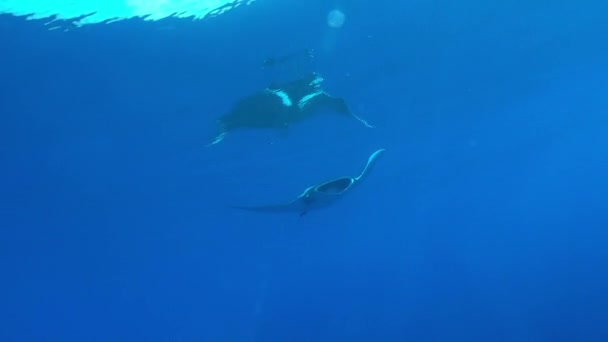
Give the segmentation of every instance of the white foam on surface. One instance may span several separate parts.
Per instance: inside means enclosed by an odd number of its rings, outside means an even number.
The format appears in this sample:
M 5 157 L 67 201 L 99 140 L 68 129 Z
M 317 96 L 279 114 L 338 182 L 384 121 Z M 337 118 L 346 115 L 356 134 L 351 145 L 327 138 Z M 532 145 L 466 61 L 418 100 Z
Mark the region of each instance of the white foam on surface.
M 256 0 L 87 0 L 0 0 L 0 14 L 9 14 L 17 16 L 25 16 L 31 20 L 49 19 L 53 21 L 58 20 L 70 20 L 77 26 L 101 23 L 109 23 L 121 20 L 140 17 L 146 20 L 154 21 L 169 17 L 200 19 L 221 14 L 240 5 L 247 5 Z

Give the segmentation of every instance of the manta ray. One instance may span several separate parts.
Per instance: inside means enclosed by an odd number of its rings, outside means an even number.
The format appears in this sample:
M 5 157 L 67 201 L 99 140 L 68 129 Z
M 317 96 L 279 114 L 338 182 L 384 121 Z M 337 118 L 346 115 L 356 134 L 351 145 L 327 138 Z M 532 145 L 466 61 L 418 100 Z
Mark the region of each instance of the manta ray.
M 286 203 L 269 205 L 255 206 L 232 206 L 233 208 L 258 212 L 267 212 L 271 213 L 282 212 L 295 212 L 302 216 L 306 214 L 311 210 L 326 207 L 332 204 L 341 198 L 367 177 L 377 161 L 379 157 L 386 149 L 380 149 L 370 155 L 363 171 L 357 177 L 351 177 L 347 176 L 338 178 L 308 187 L 295 199 Z
M 279 84 L 273 84 L 238 101 L 229 112 L 220 117 L 217 121 L 219 132 L 209 145 L 214 145 L 224 140 L 227 134 L 238 129 L 250 128 L 257 129 L 267 128 L 272 129 L 286 129 L 289 125 L 306 119 L 323 109 L 328 109 L 347 117 L 352 118 L 362 123 L 367 127 L 372 128 L 368 123 L 351 112 L 344 99 L 332 96 L 323 90 L 321 86 L 323 78 L 316 73 L 312 73 L 306 77 L 290 82 Z

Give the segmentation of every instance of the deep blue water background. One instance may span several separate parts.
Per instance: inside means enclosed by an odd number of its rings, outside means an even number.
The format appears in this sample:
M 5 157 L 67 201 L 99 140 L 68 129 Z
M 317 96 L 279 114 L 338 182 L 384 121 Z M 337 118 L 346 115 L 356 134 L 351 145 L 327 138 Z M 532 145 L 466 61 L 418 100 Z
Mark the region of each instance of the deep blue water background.
M 195 22 L 171 19 L 158 22 L 129 21 L 64 32 L 47 30 L 41 23 L 0 16 L 0 341 L 608 341 L 608 290 L 608 117 L 608 3 L 601 1 L 412 1 L 393 3 L 262 0 L 210 20 Z M 266 85 L 275 76 L 259 68 L 262 59 L 309 47 L 317 51 L 311 68 L 324 74 L 329 92 L 346 97 L 355 111 L 378 127 L 373 130 L 329 114 L 292 127 L 287 138 L 271 132 L 244 132 L 230 136 L 220 146 L 204 147 L 214 133 L 212 122 L 242 96 Z M 331 208 L 298 219 L 297 215 L 260 215 L 226 209 L 227 204 L 264 203 L 290 199 L 308 185 L 336 176 L 357 174 L 370 153 L 381 147 L 388 149 L 375 170 L 357 192 Z M 326 13 L 337 5 L 347 14 L 346 25 L 338 31 L 327 28 Z

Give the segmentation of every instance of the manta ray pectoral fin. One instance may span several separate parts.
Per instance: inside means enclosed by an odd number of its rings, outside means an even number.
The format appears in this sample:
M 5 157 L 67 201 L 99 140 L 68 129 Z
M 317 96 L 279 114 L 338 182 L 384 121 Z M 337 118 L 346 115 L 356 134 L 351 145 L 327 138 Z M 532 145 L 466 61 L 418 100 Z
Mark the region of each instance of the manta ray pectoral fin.
M 318 95 L 318 101 L 325 104 L 335 112 L 348 116 L 352 115 L 350 109 L 346 102 L 343 98 L 337 97 L 332 96 L 324 92 L 323 92 Z
M 344 99 L 338 97 L 334 97 L 327 95 L 331 108 L 337 112 L 344 114 L 353 118 L 360 122 L 369 128 L 375 128 L 375 126 L 369 124 L 368 122 L 352 112 Z
M 362 123 L 367 127 L 370 128 L 375 128 L 375 126 L 371 125 L 365 120 L 353 113 L 350 114 L 357 120 Z
M 211 146 L 219 143 L 224 140 L 224 139 L 227 134 L 227 132 L 222 132 L 216 136 L 213 141 L 208 144 L 207 146 Z

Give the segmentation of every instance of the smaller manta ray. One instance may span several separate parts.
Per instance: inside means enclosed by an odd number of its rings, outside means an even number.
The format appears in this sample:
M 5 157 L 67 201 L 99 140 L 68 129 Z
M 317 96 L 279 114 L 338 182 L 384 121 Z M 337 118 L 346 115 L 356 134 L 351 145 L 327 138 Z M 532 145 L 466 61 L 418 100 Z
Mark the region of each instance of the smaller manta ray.
M 242 128 L 273 129 L 287 129 L 289 125 L 305 119 L 322 109 L 328 109 L 359 121 L 369 128 L 373 127 L 350 111 L 344 99 L 331 96 L 321 88 L 322 78 L 313 72 L 310 76 L 283 84 L 275 84 L 242 99 L 235 104 L 231 111 L 220 117 L 217 121 L 219 128 L 219 133 L 209 145 L 213 145 L 222 141 L 229 132 Z
M 310 61 L 314 56 L 312 49 L 305 49 L 302 51 L 292 52 L 292 53 L 278 57 L 270 58 L 265 59 L 262 65 L 265 68 L 273 67 L 293 61 L 299 58 L 304 58 Z
M 346 176 L 308 187 L 294 200 L 287 203 L 274 205 L 254 206 L 233 206 L 233 208 L 258 212 L 297 212 L 302 216 L 308 213 L 308 211 L 328 206 L 332 204 L 337 200 L 341 198 L 356 185 L 360 183 L 370 172 L 374 166 L 378 158 L 386 149 L 380 149 L 371 154 L 365 167 L 359 176 L 355 177 L 350 177 Z

